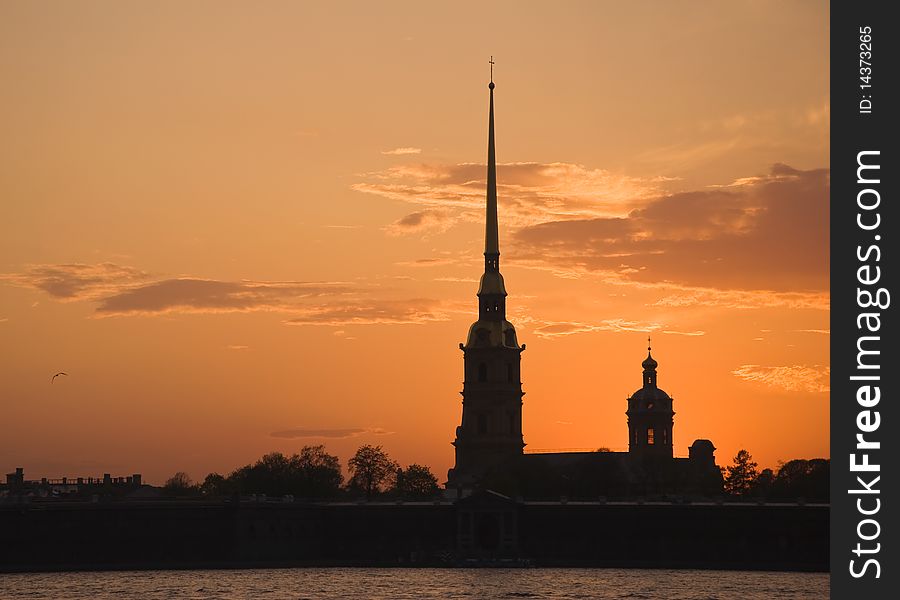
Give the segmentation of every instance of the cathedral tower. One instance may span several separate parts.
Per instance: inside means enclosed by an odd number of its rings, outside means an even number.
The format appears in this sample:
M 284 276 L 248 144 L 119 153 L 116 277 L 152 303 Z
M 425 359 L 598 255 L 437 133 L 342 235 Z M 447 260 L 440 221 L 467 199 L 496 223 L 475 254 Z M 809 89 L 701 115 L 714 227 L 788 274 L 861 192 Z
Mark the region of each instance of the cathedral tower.
M 499 266 L 496 167 L 494 136 L 494 84 L 491 77 L 489 118 L 484 269 L 478 291 L 478 320 L 470 326 L 466 343 L 459 345 L 464 354 L 463 411 L 461 425 L 456 429 L 455 450 L 455 467 L 448 472 L 448 487 L 473 487 L 490 468 L 523 454 L 524 445 L 522 430 L 522 390 L 520 364 L 525 345 L 518 346 L 515 328 L 506 318 L 506 290 Z
M 657 387 L 657 361 L 652 358 L 648 336 L 648 357 L 642 362 L 643 374 L 643 386 L 628 398 L 627 418 L 629 433 L 629 453 L 638 456 L 647 456 L 672 458 L 673 454 L 672 432 L 674 411 L 672 409 L 672 398 L 664 391 Z

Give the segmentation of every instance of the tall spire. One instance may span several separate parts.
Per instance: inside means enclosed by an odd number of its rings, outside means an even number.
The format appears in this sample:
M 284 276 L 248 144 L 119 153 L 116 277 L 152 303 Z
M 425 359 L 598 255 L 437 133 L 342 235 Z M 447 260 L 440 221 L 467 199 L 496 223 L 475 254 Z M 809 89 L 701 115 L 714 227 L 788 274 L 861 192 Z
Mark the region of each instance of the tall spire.
M 485 249 L 484 253 L 486 258 L 496 260 L 499 256 L 499 244 L 497 208 L 496 167 L 494 133 L 494 113 L 493 92 L 495 85 L 492 80 L 492 70 L 494 62 L 491 55 L 491 79 L 489 84 L 490 96 L 488 149 L 487 182 L 486 220 L 485 243 Z
M 643 372 L 643 381 L 645 386 L 656 386 L 657 376 L 656 370 L 658 366 L 658 362 L 652 357 L 651 352 L 650 336 L 648 335 L 647 342 L 648 340 L 648 357 L 642 362 Z
M 490 96 L 487 175 L 484 271 L 478 289 L 480 321 L 505 322 L 505 298 L 507 294 L 499 266 L 498 216 L 494 124 L 493 90 L 495 85 L 491 79 L 489 84 Z M 494 62 L 491 56 L 491 68 Z

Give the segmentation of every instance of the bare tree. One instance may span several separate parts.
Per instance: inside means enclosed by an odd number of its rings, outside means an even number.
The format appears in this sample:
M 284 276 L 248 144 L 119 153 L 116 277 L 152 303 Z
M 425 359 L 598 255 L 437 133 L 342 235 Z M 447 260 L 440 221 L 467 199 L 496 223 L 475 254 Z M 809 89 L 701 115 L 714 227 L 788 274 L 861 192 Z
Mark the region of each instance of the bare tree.
M 184 472 L 177 472 L 165 482 L 163 487 L 166 492 L 173 495 L 181 495 L 194 492 L 196 489 L 190 477 Z

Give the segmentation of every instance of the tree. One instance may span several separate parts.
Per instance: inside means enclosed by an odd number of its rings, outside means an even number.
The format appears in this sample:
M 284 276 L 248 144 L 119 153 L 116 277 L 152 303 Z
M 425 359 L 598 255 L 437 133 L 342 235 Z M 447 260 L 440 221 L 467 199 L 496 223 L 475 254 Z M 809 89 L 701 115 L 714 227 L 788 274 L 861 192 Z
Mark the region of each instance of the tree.
M 758 474 L 757 469 L 757 463 L 753 461 L 750 453 L 744 449 L 740 449 L 733 460 L 734 465 L 726 467 L 726 472 L 724 482 L 725 492 L 735 495 L 741 496 L 746 495 L 749 491 L 753 482 L 757 479 Z
M 826 459 L 795 459 L 779 465 L 779 468 L 773 483 L 772 496 L 776 498 L 789 499 L 803 498 L 809 500 L 826 502 L 829 498 L 829 471 L 830 461 Z
M 771 469 L 766 468 L 761 471 L 753 482 L 751 483 L 749 491 L 751 495 L 765 498 L 770 496 L 775 479 L 775 475 Z
M 387 487 L 395 480 L 399 465 L 387 455 L 381 446 L 364 445 L 358 449 L 356 453 L 348 462 L 348 467 L 351 477 L 348 483 L 350 488 L 363 491 L 367 499 L 371 499 L 378 492 Z
M 274 496 L 280 496 L 289 494 L 302 497 L 317 498 L 331 497 L 338 494 L 343 478 L 338 457 L 326 453 L 324 445 L 302 447 L 300 453 L 289 457 L 279 452 L 273 452 L 265 455 L 252 465 L 247 465 L 236 470 L 228 477 L 228 483 L 231 488 L 241 493 L 263 493 Z
M 217 496 L 225 496 L 228 492 L 228 480 L 220 474 L 214 472 L 207 475 L 202 484 L 200 484 L 199 489 L 202 495 L 214 497 Z
M 184 472 L 178 472 L 168 479 L 165 483 L 163 487 L 166 492 L 172 495 L 182 495 L 194 492 L 196 489 L 190 477 Z
M 398 469 L 396 475 L 395 491 L 402 497 L 407 498 L 432 498 L 438 495 L 440 491 L 436 477 L 434 475 L 427 466 L 415 464 L 411 464 L 404 470 Z
M 335 456 L 327 453 L 324 445 L 304 446 L 299 455 L 294 455 L 290 461 L 298 468 L 301 476 L 299 489 L 300 495 L 317 498 L 328 497 L 336 495 L 343 481 L 339 459 Z

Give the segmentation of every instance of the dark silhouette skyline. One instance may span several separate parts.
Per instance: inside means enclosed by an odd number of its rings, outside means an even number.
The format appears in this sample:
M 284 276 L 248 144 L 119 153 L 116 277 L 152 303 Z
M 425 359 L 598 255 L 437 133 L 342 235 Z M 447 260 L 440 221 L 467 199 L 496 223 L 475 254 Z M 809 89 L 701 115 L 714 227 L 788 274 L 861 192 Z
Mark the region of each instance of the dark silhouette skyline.
M 400 460 L 425 462 L 442 474 L 453 465 L 447 396 L 423 399 L 420 391 L 456 395 L 460 364 L 442 354 L 466 339 L 463 329 L 476 319 L 459 309 L 468 299 L 484 223 L 484 56 L 497 53 L 497 163 L 502 269 L 510 289 L 508 317 L 529 349 L 525 359 L 527 449 L 627 445 L 619 401 L 631 390 L 633 360 L 648 329 L 665 368 L 665 389 L 678 397 L 675 455 L 683 454 L 719 404 L 718 392 L 765 412 L 788 410 L 784 420 L 764 427 L 759 416 L 717 419 L 714 442 L 725 457 L 747 444 L 767 467 L 789 457 L 827 455 L 826 411 L 801 411 L 800 406 L 821 406 L 828 385 L 827 185 L 827 10 L 802 3 L 782 10 L 777 18 L 733 5 L 698 22 L 688 10 L 647 22 L 639 6 L 587 6 L 577 15 L 538 5 L 521 27 L 489 29 L 509 16 L 501 6 L 484 7 L 477 25 L 489 46 L 458 47 L 448 41 L 474 23 L 461 11 L 385 9 L 397 18 L 374 22 L 363 12 L 323 8 L 320 22 L 290 3 L 256 16 L 246 6 L 213 18 L 222 28 L 208 28 L 210 10 L 125 8 L 107 19 L 59 13 L 28 4 L 9 10 L 1 20 L 11 57 L 0 69 L 12 87 L 1 119 L 9 137 L 5 194 L 11 203 L 0 237 L 5 240 L 0 329 L 10 343 L 1 378 L 17 424 L 0 442 L 0 453 L 38 475 L 128 469 L 162 482 L 175 464 L 196 478 L 266 453 L 324 441 L 345 461 L 360 442 L 389 445 Z M 778 59 L 772 36 L 794 39 L 795 78 L 757 67 Z M 557 378 L 563 361 L 571 373 L 602 372 L 618 402 L 603 402 L 589 377 Z M 419 346 L 414 364 L 386 356 L 383 348 Z M 545 410 L 561 384 L 568 389 L 560 411 Z M 803 417 L 811 426 L 798 435 L 788 425 Z M 714 72 L 696 69 L 696 56 L 716 65 Z M 703 35 L 677 40 L 686 27 L 698 27 Z M 73 375 L 45 385 L 59 369 Z M 704 355 L 702 368 L 681 360 Z M 142 423 L 139 433 L 117 423 Z M 106 464 L 110 447 L 120 460 Z
M 627 400 L 628 452 L 562 452 L 524 455 L 522 361 L 525 344 L 519 346 L 514 325 L 506 319 L 506 287 L 500 268 L 497 174 L 495 145 L 493 60 L 492 56 L 489 102 L 485 219 L 484 269 L 478 288 L 478 320 L 470 326 L 466 342 L 459 345 L 464 355 L 464 380 L 462 393 L 462 418 L 455 435 L 455 466 L 448 471 L 447 489 L 461 496 L 480 489 L 499 488 L 507 491 L 547 493 L 555 487 L 561 494 L 582 494 L 589 490 L 605 494 L 687 493 L 715 495 L 721 491 L 721 475 L 714 458 L 715 446 L 707 439 L 696 439 L 690 447 L 688 459 L 674 458 L 673 411 L 672 398 L 657 386 L 657 361 L 652 357 L 649 336 L 647 357 L 642 363 L 643 373 L 642 386 Z M 579 471 L 579 477 L 598 480 L 581 487 L 572 485 L 574 469 Z M 599 392 L 609 396 L 611 391 L 598 384 Z M 592 374 L 585 373 L 584 378 L 600 381 Z M 559 477 L 567 478 L 570 482 L 563 486 Z

